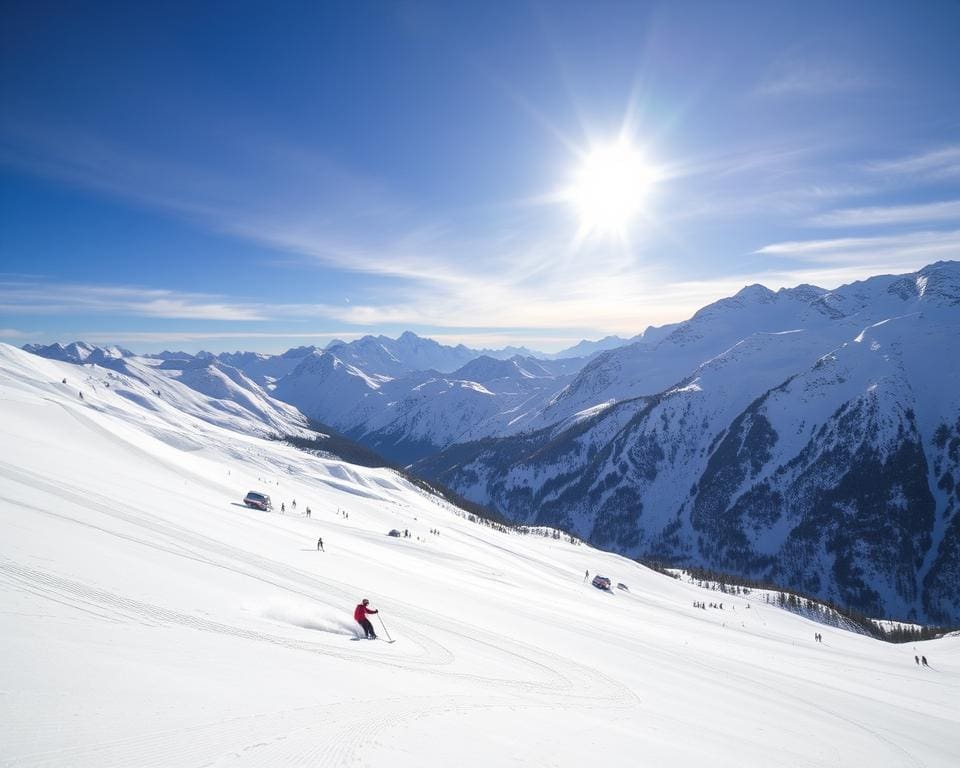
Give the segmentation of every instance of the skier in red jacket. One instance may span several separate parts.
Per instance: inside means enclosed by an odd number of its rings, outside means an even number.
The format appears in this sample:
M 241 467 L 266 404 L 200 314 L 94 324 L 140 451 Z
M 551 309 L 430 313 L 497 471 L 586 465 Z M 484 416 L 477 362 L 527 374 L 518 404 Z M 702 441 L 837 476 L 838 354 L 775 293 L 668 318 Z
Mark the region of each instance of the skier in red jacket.
M 354 618 L 364 630 L 366 639 L 376 639 L 376 634 L 370 622 L 366 617 L 367 614 L 375 614 L 379 612 L 375 609 L 368 608 L 369 600 L 364 598 L 361 603 L 356 606 L 354 613 Z

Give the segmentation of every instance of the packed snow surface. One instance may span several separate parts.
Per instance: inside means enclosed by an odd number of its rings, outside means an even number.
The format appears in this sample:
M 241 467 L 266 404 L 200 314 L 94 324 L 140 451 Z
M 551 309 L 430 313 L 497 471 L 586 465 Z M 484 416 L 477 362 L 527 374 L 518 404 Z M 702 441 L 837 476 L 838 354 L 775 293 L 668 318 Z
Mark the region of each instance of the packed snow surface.
M 101 767 L 113 766 L 637 766 L 954 766 L 960 764 L 960 636 L 899 647 L 816 623 L 753 600 L 699 589 L 585 545 L 482 527 L 389 471 L 357 468 L 184 416 L 179 426 L 137 399 L 116 398 L 109 408 L 60 381 L 78 368 L 0 345 L 0 766 Z M 352 609 L 365 596 L 381 611 L 372 621 L 383 642 L 359 640 Z M 268 513 L 245 508 L 240 499 L 251 488 L 270 494 L 276 509 Z M 589 585 L 586 570 L 630 587 L 606 593 Z M 723 603 L 723 610 L 693 608 L 698 601 Z M 917 666 L 913 655 L 926 655 L 930 667 Z M 387 537 L 394 527 L 410 537 Z

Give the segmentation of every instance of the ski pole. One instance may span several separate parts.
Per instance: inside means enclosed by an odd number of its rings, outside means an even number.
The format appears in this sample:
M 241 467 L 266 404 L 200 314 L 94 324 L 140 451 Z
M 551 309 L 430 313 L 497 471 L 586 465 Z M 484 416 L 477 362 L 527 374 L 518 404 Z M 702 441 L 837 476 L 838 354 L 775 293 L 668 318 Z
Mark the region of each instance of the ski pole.
M 379 613 L 378 612 L 378 617 L 380 621 L 385 634 L 386 634 L 388 641 L 392 642 L 392 638 L 391 638 Z

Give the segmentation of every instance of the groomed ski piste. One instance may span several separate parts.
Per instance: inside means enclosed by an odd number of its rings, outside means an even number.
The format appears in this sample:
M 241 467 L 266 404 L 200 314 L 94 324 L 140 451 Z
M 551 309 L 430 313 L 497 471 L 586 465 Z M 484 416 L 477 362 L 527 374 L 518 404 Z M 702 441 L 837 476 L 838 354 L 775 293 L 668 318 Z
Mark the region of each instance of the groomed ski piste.
M 823 625 L 754 600 L 699 589 L 588 546 L 483 527 L 387 470 L 365 469 L 318 457 L 179 413 L 166 399 L 117 393 L 105 369 L 55 362 L 0 344 L 0 766 L 100 768 L 111 766 L 478 766 L 960 766 L 960 636 L 898 646 Z M 390 643 L 361 640 L 352 610 L 364 596 L 381 612 L 371 623 Z M 240 503 L 249 489 L 270 494 L 275 511 L 259 512 Z M 627 584 L 629 591 L 594 589 L 584 572 Z M 696 601 L 724 602 L 724 611 L 695 609 Z M 927 656 L 929 668 L 916 665 L 914 655 Z

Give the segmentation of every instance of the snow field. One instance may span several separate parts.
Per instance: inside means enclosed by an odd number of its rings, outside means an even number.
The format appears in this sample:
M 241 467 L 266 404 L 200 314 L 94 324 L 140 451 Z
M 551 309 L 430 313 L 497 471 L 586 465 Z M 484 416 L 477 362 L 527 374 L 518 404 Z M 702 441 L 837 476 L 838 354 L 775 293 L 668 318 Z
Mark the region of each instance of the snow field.
M 767 605 L 686 585 L 614 555 L 539 536 L 508 535 L 470 522 L 389 471 L 351 467 L 184 417 L 180 426 L 124 398 L 105 409 L 59 384 L 79 369 L 2 347 L 0 359 L 0 766 L 579 766 L 587 765 L 756 766 L 948 766 L 960 764 L 960 636 L 900 647 L 826 627 Z M 383 637 L 382 619 L 395 644 L 359 640 L 352 607 L 364 596 L 383 612 L 370 618 Z M 630 592 L 603 593 L 583 581 L 586 569 L 629 584 Z M 276 509 L 268 514 L 245 508 L 240 499 L 253 488 L 272 495 Z M 694 600 L 724 601 L 724 611 L 693 609 Z M 925 653 L 932 668 L 916 668 L 913 653 Z M 388 538 L 390 528 L 409 529 L 412 538 Z

